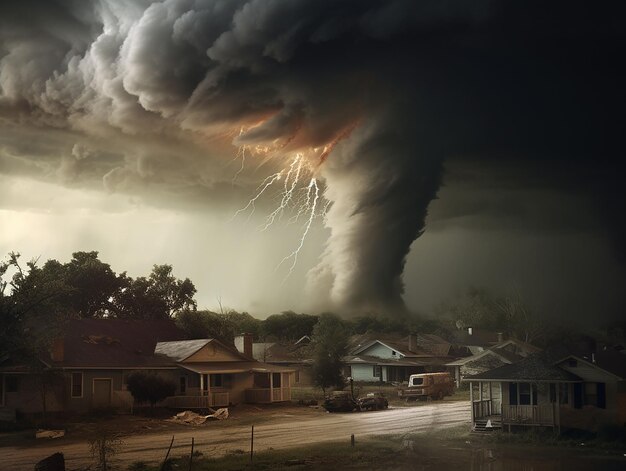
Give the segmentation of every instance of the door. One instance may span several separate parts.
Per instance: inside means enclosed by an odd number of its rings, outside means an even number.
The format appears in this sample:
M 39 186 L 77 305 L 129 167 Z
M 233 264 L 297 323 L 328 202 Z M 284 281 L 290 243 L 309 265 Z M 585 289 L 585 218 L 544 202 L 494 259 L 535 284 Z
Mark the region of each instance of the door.
M 93 393 L 92 408 L 106 408 L 111 406 L 111 395 L 112 379 L 93 379 Z

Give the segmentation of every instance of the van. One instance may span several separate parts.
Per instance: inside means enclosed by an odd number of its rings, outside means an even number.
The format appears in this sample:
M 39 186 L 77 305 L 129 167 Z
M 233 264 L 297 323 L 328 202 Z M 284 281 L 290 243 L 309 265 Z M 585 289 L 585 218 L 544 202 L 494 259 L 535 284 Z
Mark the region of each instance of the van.
M 404 397 L 407 401 L 421 399 L 435 399 L 440 400 L 445 397 L 453 394 L 455 387 L 454 381 L 449 372 L 440 372 L 438 373 L 427 373 L 411 375 L 408 382 L 408 387 L 399 389 L 398 393 L 400 397 Z

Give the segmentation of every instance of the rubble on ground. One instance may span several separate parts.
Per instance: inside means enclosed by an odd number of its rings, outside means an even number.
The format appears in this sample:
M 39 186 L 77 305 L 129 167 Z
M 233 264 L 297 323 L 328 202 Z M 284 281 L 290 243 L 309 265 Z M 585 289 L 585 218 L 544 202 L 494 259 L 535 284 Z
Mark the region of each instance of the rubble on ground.
M 65 430 L 48 430 L 38 429 L 35 434 L 35 437 L 38 439 L 43 438 L 47 438 L 51 439 L 63 437 L 65 434 Z
M 171 421 L 190 425 L 200 425 L 204 424 L 208 420 L 224 420 L 228 418 L 229 414 L 227 408 L 220 408 L 215 411 L 211 409 L 212 414 L 206 415 L 202 415 L 188 410 L 177 414 L 169 420 Z

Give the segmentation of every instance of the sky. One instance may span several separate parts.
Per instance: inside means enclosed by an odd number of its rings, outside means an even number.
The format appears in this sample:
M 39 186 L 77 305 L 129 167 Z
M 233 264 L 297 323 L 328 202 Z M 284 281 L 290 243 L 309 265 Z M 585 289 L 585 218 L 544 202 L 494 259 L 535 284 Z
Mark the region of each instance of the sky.
M 626 275 L 624 244 L 624 76 L 619 59 L 625 55 L 625 15 L 619 2 L 594 5 L 583 2 L 408 1 L 199 0 L 103 1 L 28 1 L 0 5 L 0 253 L 19 252 L 26 258 L 69 260 L 73 251 L 95 250 L 115 271 L 141 277 L 155 264 L 170 263 L 178 277 L 188 277 L 196 284 L 199 307 L 213 309 L 222 305 L 263 317 L 280 311 L 317 312 L 331 310 L 348 315 L 370 312 L 433 314 L 439 304 L 453 300 L 474 285 L 496 293 L 519 292 L 532 307 L 547 316 L 593 321 L 624 316 Z

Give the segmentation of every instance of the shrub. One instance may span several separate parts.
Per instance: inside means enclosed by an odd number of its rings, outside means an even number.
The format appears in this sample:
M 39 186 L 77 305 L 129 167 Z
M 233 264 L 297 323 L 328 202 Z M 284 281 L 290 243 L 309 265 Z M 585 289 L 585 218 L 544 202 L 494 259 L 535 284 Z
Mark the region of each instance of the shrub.
M 140 403 L 144 403 L 149 402 L 152 408 L 157 403 L 174 394 L 176 390 L 176 384 L 169 380 L 163 378 L 154 374 L 149 374 L 142 372 L 138 372 L 130 375 L 127 382 L 128 389 L 135 400 Z

